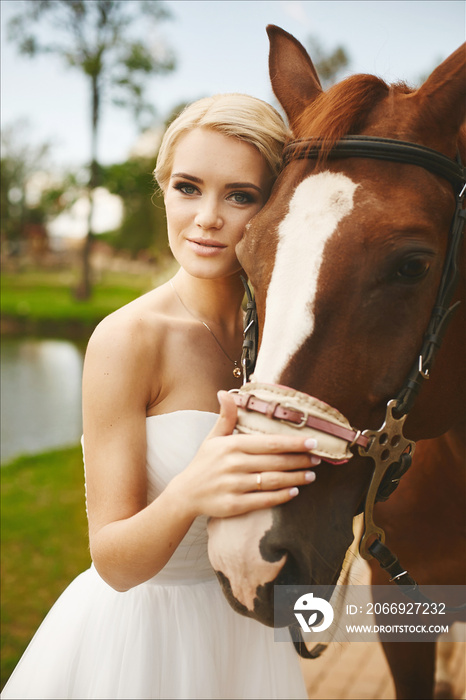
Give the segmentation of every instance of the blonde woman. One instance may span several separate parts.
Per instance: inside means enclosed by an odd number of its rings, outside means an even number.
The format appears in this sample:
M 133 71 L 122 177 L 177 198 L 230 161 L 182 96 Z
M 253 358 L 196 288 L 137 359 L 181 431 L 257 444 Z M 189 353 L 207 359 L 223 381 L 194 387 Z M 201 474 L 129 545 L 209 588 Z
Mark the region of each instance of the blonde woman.
M 234 612 L 225 600 L 207 556 L 207 517 L 226 517 L 287 502 L 314 479 L 312 445 L 299 437 L 233 435 L 237 410 L 226 390 L 240 385 L 237 368 L 241 352 L 243 323 L 241 270 L 234 251 L 246 224 L 265 204 L 277 175 L 287 130 L 277 112 L 267 104 L 249 96 L 234 94 L 203 99 L 189 106 L 169 127 L 162 142 L 155 174 L 164 195 L 170 247 L 180 266 L 174 278 L 109 316 L 97 328 L 88 345 L 83 378 L 84 446 L 90 545 L 93 565 L 70 585 L 49 613 L 6 687 L 3 698 L 289 698 L 307 697 L 293 646 L 273 641 L 273 630 Z M 261 474 L 262 490 L 257 490 L 257 474 Z

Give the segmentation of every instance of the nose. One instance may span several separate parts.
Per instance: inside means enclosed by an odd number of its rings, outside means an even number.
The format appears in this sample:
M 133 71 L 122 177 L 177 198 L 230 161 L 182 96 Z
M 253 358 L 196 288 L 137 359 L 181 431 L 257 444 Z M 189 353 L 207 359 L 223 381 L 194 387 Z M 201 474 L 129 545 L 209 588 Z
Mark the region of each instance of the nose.
M 195 225 L 205 230 L 212 229 L 217 229 L 221 228 L 223 224 L 223 220 L 221 216 L 218 203 L 214 198 L 205 198 L 200 201 L 198 210 L 194 220 Z

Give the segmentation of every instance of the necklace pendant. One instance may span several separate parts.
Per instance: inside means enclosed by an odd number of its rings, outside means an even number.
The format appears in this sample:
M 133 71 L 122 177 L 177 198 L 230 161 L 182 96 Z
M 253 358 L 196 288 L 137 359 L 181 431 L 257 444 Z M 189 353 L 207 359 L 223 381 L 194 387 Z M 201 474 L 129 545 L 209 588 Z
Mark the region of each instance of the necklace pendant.
M 233 370 L 233 376 L 236 378 L 240 378 L 242 374 L 240 367 L 236 366 L 235 366 Z

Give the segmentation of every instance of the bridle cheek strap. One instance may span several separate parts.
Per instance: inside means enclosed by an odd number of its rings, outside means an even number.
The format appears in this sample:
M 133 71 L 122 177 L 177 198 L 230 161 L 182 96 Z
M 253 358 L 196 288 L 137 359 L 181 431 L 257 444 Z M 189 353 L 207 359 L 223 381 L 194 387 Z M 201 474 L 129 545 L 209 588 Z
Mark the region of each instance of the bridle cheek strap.
M 412 408 L 424 381 L 429 379 L 436 355 L 440 348 L 447 328 L 455 312 L 460 305 L 459 301 L 450 305 L 459 279 L 459 265 L 460 251 L 463 239 L 463 231 L 466 221 L 466 211 L 463 207 L 463 202 L 466 190 L 466 183 L 456 196 L 456 207 L 449 235 L 449 243 L 441 280 L 436 300 L 427 329 L 424 336 L 423 343 L 418 359 L 414 364 L 397 399 L 397 411 L 402 414 L 407 414 Z

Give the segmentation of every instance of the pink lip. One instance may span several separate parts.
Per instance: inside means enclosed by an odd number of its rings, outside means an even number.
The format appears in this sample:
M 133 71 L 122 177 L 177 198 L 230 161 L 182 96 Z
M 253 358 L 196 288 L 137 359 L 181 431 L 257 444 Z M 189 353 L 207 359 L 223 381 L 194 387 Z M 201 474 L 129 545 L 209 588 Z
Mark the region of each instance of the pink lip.
M 212 239 L 198 238 L 189 238 L 188 241 L 196 244 L 201 246 L 210 247 L 225 248 L 227 246 L 226 245 L 218 241 Z
M 189 238 L 186 239 L 189 246 L 197 255 L 205 257 L 209 257 L 217 255 L 228 246 L 218 241 L 212 239 L 198 238 Z

